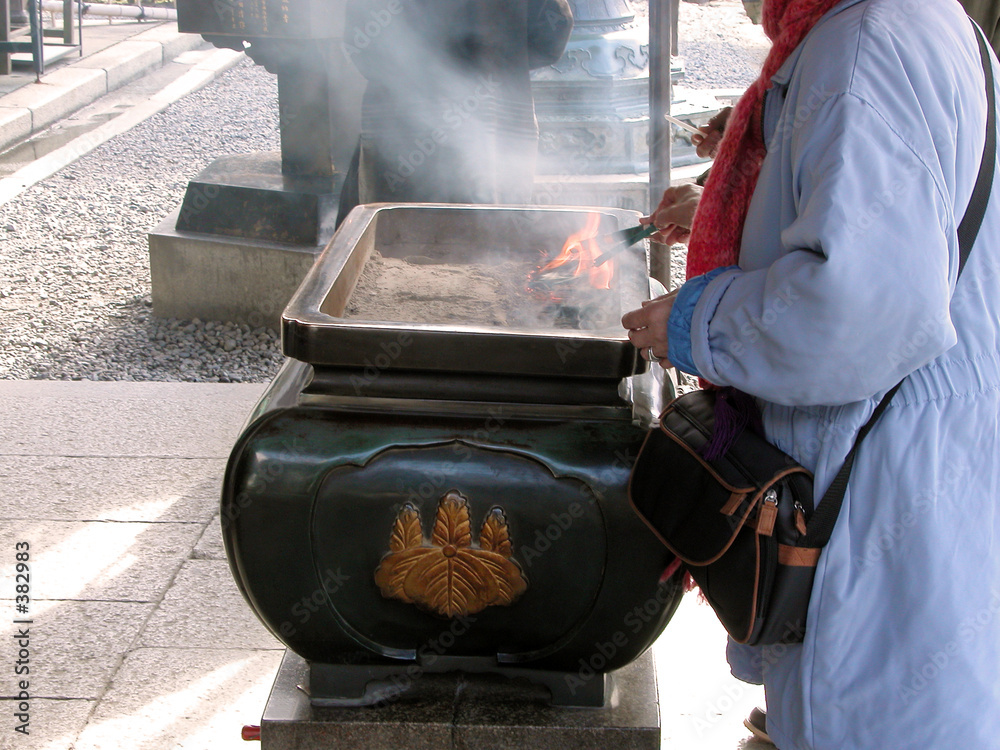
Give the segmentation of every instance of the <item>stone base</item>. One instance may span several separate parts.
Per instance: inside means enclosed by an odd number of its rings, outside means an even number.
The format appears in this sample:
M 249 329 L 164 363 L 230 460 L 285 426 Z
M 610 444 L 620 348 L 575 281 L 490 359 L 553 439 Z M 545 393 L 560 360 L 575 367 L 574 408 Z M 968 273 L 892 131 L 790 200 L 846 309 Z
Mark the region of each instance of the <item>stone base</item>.
M 645 215 L 648 211 L 649 173 L 627 173 L 625 174 L 581 175 L 540 175 L 536 177 L 533 194 L 533 203 L 540 205 L 596 206 L 619 208 L 639 211 Z
M 309 692 L 312 705 L 318 707 L 371 706 L 395 700 L 411 686 L 410 670 L 415 667 L 404 665 L 321 664 L 313 662 L 310 666 Z M 554 706 L 599 708 L 605 707 L 613 695 L 614 682 L 611 674 L 603 674 L 587 679 L 574 679 L 577 675 L 563 671 L 537 670 L 497 664 L 495 657 L 451 657 L 442 655 L 435 658 L 433 664 L 421 665 L 422 674 L 441 674 L 461 671 L 467 675 L 493 674 L 510 679 L 522 679 L 542 686 L 550 693 L 549 703 Z
M 520 680 L 485 675 L 451 674 L 419 676 L 412 688 L 377 706 L 344 708 L 314 708 L 304 690 L 309 683 L 309 665 L 292 651 L 286 651 L 261 721 L 261 750 L 323 750 L 346 747 L 356 750 L 452 750 L 458 748 L 540 750 L 608 750 L 659 750 L 660 726 L 653 658 L 649 652 L 614 674 L 615 689 L 608 707 L 591 709 L 550 707 L 548 690 Z
M 309 177 L 282 174 L 282 156 L 278 151 L 219 157 L 188 183 L 176 226 L 181 231 L 302 245 L 325 244 L 333 234 L 337 217 L 339 193 L 343 174 Z
M 252 327 L 267 326 L 279 330 L 281 313 L 322 249 L 322 245 L 298 245 L 180 231 L 175 229 L 179 210 L 169 215 L 148 235 L 152 287 L 153 313 L 159 317 L 229 321 L 248 324 Z
M 648 171 L 649 155 L 649 117 L 645 113 L 635 117 L 592 115 L 562 116 L 558 117 L 537 115 L 539 129 L 538 168 L 544 172 L 564 171 L 575 174 L 602 174 L 636 170 Z

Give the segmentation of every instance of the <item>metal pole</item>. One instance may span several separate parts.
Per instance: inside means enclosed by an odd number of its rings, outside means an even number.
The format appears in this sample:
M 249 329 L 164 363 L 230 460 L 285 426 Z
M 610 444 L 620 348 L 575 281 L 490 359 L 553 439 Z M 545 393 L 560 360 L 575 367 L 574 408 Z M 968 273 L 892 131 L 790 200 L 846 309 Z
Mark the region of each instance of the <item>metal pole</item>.
M 671 145 L 672 135 L 670 125 L 664 118 L 664 114 L 669 114 L 671 98 L 671 78 L 672 16 L 673 6 L 680 0 L 649 0 L 649 31 L 650 67 L 649 114 L 650 120 L 649 143 L 650 152 L 649 195 L 649 206 L 652 211 L 659 203 L 663 193 L 670 185 Z M 650 274 L 670 288 L 670 247 L 659 243 L 651 243 L 650 264 Z

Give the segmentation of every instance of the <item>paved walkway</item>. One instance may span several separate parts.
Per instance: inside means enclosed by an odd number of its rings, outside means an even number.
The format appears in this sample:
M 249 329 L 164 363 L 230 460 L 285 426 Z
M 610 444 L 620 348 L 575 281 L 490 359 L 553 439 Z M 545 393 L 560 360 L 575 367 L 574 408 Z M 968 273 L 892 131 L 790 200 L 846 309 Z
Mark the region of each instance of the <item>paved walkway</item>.
M 17 633 L 14 560 L 17 542 L 30 544 L 29 737 L 15 733 L 17 641 L 9 636 L 0 639 L 0 747 L 40 750 L 224 750 L 248 747 L 239 737 L 243 724 L 258 724 L 282 651 L 280 645 L 259 623 L 240 597 L 230 574 L 220 538 L 217 505 L 226 457 L 263 385 L 0 381 L 0 633 Z M 710 609 L 689 596 L 656 647 L 665 750 L 757 748 L 740 723 L 761 693 L 730 678 L 723 659 L 724 636 Z
M 19 68 L 9 75 L 0 75 L 0 151 L 42 130 L 99 98 L 153 72 L 191 50 L 209 47 L 198 35 L 179 33 L 175 22 L 142 22 L 117 20 L 110 24 L 105 21 L 86 21 L 83 30 L 83 58 L 75 52 L 51 65 L 38 84 L 31 69 Z

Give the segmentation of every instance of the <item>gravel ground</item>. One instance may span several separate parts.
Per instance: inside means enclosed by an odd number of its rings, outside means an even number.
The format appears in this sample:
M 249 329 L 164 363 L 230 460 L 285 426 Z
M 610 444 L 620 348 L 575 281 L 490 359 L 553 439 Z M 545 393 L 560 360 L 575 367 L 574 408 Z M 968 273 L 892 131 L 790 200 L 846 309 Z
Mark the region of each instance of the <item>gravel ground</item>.
M 205 88 L 185 98 L 130 131 L 115 138 L 0 208 L 0 317 L 4 322 L 0 337 L 0 379 L 168 380 L 210 382 L 262 381 L 273 376 L 282 360 L 276 332 L 222 323 L 154 318 L 151 309 L 147 232 L 180 203 L 187 182 L 220 154 L 278 150 L 276 78 L 245 61 Z
M 282 361 L 277 333 L 235 324 L 153 318 L 146 234 L 180 202 L 187 182 L 218 155 L 278 150 L 276 78 L 247 61 L 129 132 L 115 138 L 0 208 L 0 379 L 160 380 L 210 382 L 256 382 L 270 380 Z M 744 17 L 740 0 L 712 0 L 706 3 L 681 3 L 681 52 L 687 62 L 686 87 L 720 88 L 743 87 L 753 80 L 767 47 L 762 33 Z M 674 250 L 674 272 L 681 272 L 684 255 Z M 644 2 L 635 3 L 638 14 L 645 12 Z
M 686 0 L 680 4 L 679 53 L 686 63 L 682 86 L 694 89 L 745 89 L 758 75 L 770 45 L 761 27 L 753 24 L 745 14 L 741 0 L 711 0 L 707 2 L 693 2 Z
M 753 24 L 746 15 L 741 0 L 683 0 L 679 7 L 679 56 L 684 59 L 685 71 L 680 86 L 693 89 L 745 89 L 758 75 L 770 45 L 761 27 Z M 636 16 L 644 17 L 648 16 L 648 0 L 631 0 Z

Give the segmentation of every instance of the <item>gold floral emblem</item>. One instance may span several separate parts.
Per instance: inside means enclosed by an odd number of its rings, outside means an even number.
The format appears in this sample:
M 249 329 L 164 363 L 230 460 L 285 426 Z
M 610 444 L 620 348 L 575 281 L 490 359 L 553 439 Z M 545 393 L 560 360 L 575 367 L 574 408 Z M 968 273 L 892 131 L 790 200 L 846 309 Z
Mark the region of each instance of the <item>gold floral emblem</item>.
M 512 547 L 504 511 L 498 507 L 491 508 L 480 530 L 478 547 L 472 546 L 471 527 L 468 499 L 453 489 L 440 499 L 430 545 L 424 539 L 418 510 L 410 503 L 405 504 L 397 516 L 390 539 L 390 553 L 383 558 L 375 574 L 375 580 L 385 598 L 396 598 L 449 618 L 478 612 L 489 606 L 510 605 L 527 589 L 527 582 L 516 562 L 511 559 Z

